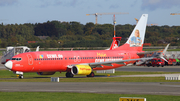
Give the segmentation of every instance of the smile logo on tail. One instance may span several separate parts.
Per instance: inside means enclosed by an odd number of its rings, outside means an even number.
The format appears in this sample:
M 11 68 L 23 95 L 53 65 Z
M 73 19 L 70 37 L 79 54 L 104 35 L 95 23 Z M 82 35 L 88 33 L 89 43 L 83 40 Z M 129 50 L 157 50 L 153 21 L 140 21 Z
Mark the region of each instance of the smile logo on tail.
M 43 55 L 40 55 L 39 58 L 43 58 Z
M 130 47 L 136 47 L 141 46 L 142 42 L 142 40 L 140 36 L 140 33 L 138 29 L 136 29 L 134 34 L 135 35 L 131 37 L 129 41 Z

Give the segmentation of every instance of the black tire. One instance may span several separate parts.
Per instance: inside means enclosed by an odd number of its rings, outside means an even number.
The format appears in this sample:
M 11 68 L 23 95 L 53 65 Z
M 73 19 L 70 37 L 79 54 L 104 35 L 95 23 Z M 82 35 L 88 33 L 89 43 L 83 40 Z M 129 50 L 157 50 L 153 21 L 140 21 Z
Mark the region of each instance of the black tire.
M 89 77 L 94 77 L 95 73 L 94 75 L 94 72 L 92 72 L 88 75 L 86 76 Z
M 67 72 L 66 75 L 67 78 L 73 78 L 74 76 L 71 72 Z
M 149 67 L 152 65 L 148 64 L 146 65 Z
M 163 67 L 164 67 L 164 65 L 160 66 Z
M 19 75 L 19 79 L 23 79 L 23 75 Z

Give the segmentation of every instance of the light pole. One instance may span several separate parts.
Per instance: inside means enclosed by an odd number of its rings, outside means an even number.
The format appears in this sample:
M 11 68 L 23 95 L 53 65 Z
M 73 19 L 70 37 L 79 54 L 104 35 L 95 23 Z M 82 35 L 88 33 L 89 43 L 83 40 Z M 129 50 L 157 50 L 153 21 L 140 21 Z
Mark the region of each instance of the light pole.
M 58 50 L 59 52 L 60 44 L 62 42 L 58 42 L 59 46 Z

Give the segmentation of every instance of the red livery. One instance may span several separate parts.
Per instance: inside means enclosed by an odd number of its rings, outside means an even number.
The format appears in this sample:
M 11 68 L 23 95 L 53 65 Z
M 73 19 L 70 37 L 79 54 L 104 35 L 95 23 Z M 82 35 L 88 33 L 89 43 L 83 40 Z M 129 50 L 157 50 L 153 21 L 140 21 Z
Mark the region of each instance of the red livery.
M 140 19 L 127 41 L 124 45 L 120 46 L 119 45 L 121 37 L 114 37 L 111 45 L 109 49 L 105 50 L 92 50 L 62 51 L 43 51 L 29 52 L 16 55 L 10 60 L 5 64 L 5 67 L 19 74 L 19 78 L 23 78 L 23 72 L 36 72 L 41 75 L 50 75 L 55 73 L 56 72 L 67 72 L 65 77 L 72 77 L 75 75 L 86 75 L 89 77 L 93 77 L 94 75 L 93 71 L 98 70 L 104 70 L 116 68 L 127 65 L 132 64 L 134 64 L 137 60 L 148 59 L 146 58 L 142 58 L 143 55 L 138 55 L 139 53 L 143 53 L 142 49 L 143 47 L 145 32 L 147 23 L 148 14 L 143 14 Z

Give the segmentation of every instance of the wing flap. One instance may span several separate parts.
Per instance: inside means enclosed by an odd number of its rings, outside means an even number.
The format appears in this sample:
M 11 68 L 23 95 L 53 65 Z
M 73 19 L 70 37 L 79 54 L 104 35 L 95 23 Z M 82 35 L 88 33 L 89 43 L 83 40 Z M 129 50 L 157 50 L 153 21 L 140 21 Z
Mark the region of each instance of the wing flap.
M 142 60 L 146 61 L 144 60 L 154 59 L 151 57 L 149 58 L 143 58 L 133 59 L 123 60 L 111 61 L 101 62 L 93 63 L 89 63 L 89 66 L 94 67 L 101 65 L 107 65 L 108 66 L 113 63 L 120 64 L 124 64 L 124 62 L 133 61 Z

